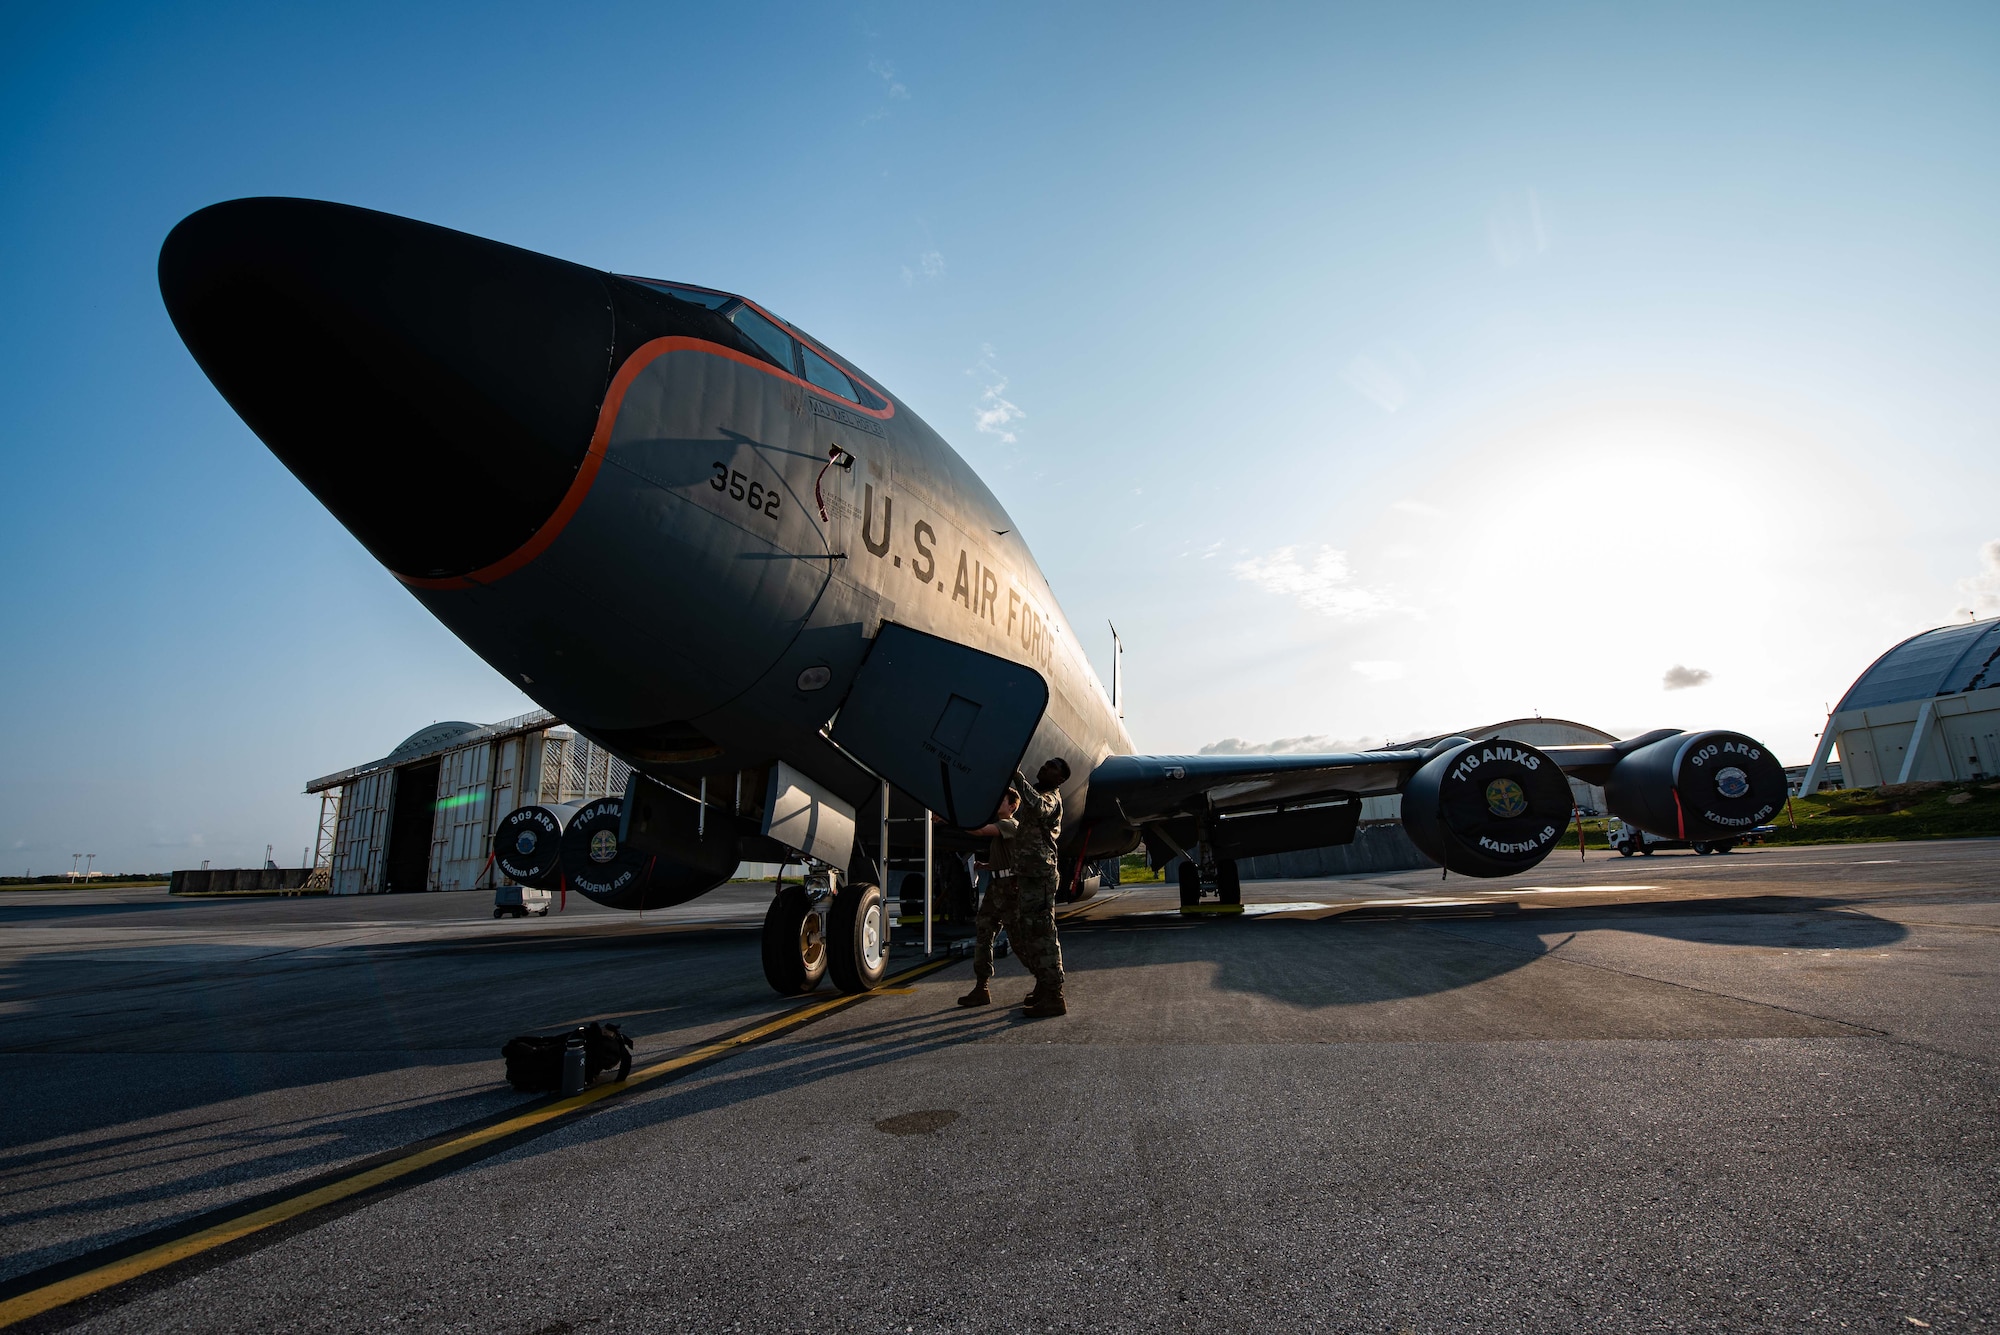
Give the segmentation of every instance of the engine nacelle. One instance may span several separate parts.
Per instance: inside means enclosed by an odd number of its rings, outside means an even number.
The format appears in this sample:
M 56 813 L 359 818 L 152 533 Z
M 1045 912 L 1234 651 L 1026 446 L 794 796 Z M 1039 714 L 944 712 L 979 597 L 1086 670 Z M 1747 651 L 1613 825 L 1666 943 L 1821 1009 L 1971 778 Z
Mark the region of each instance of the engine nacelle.
M 1756 826 L 1771 820 L 1785 803 L 1789 786 L 1782 766 L 1764 745 L 1739 733 L 1723 731 L 1672 734 L 1627 753 L 1613 767 L 1603 782 L 1609 811 L 1628 823 L 1665 838 L 1705 841 L 1740 838 Z
M 1476 877 L 1500 877 L 1528 870 L 1543 860 L 1559 840 L 1574 810 L 1571 790 L 1562 771 L 1553 760 L 1529 744 L 1499 739 L 1479 742 L 1452 739 L 1411 777 L 1402 793 L 1402 823 L 1417 848 L 1450 871 Z
M 625 797 L 605 797 L 584 804 L 571 819 L 562 837 L 562 867 L 569 886 L 607 907 L 636 910 L 667 907 L 687 901 L 725 882 L 737 867 L 735 825 L 724 810 L 712 809 L 704 822 L 696 802 L 637 775 L 627 791 L 639 793 L 633 821 L 625 821 Z
M 561 883 L 561 838 L 565 828 L 581 803 L 537 804 L 520 807 L 503 817 L 494 837 L 493 854 L 497 869 L 512 883 L 540 889 L 556 889 Z

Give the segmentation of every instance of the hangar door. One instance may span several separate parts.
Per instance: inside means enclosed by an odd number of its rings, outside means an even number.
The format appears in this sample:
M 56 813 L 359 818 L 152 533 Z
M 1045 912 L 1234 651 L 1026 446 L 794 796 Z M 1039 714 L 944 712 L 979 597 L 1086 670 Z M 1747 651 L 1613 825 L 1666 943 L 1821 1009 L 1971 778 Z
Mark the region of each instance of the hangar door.
M 396 769 L 383 890 L 393 893 L 423 892 L 428 886 L 440 769 L 439 761 L 433 760 Z
M 393 771 L 378 771 L 364 776 L 342 790 L 333 861 L 333 894 L 373 893 L 380 888 L 382 855 L 390 811 Z

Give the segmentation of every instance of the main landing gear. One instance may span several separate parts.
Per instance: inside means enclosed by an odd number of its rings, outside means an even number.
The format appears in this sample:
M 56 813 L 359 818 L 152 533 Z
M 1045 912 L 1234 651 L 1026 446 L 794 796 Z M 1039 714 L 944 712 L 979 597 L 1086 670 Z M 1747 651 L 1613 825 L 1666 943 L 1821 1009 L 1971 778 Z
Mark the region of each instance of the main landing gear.
M 810 875 L 803 884 L 782 885 L 766 914 L 762 936 L 762 957 L 767 980 L 781 995 L 799 995 L 813 990 L 829 973 L 840 992 L 859 993 L 878 986 L 887 972 L 890 928 L 883 891 L 871 883 L 840 885 L 830 872 Z
M 829 970 L 824 904 L 816 902 L 805 885 L 782 885 L 767 912 L 762 931 L 762 959 L 767 980 L 780 995 L 798 995 L 814 989 Z
M 1241 905 L 1241 883 L 1237 864 L 1233 859 L 1213 858 L 1204 865 L 1183 857 L 1179 866 L 1180 903 L 1183 909 L 1200 907 L 1205 886 L 1214 888 L 1218 902 L 1223 905 Z

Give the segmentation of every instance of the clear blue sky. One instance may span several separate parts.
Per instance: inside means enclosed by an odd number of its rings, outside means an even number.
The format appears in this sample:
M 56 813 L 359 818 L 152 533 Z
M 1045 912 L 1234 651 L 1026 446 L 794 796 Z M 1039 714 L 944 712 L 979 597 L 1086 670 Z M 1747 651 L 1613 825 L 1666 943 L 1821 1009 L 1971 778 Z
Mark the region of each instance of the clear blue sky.
M 0 871 L 65 869 L 76 850 L 118 869 L 296 860 L 313 826 L 304 780 L 377 755 L 434 718 L 500 719 L 528 704 L 420 610 L 249 434 L 195 369 L 163 314 L 153 276 L 158 243 L 181 215 L 225 197 L 293 193 L 387 209 L 594 264 L 750 292 L 882 378 L 982 469 L 1023 528 L 1088 645 L 1125 633 L 1132 731 L 1143 749 L 1412 735 L 1540 710 L 1612 727 L 1740 725 L 1802 760 L 1826 705 L 1893 638 L 2000 603 L 2000 514 L 2000 10 L 1988 4 L 1756 6 L 546 6 L 9 5 L 0 15 L 0 420 L 6 491 Z

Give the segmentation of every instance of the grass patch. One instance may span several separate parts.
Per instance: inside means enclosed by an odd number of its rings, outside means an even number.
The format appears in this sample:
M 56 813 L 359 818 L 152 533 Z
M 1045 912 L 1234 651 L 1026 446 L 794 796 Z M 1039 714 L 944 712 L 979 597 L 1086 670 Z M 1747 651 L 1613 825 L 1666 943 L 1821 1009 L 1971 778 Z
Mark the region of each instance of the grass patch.
M 1776 820 L 1777 829 L 1766 839 L 1771 844 L 1801 844 L 2000 836 L 2000 783 L 1917 783 L 1831 792 L 1792 800 L 1796 829 L 1782 812 Z
M 1586 850 L 1595 849 L 1611 851 L 1607 833 L 1608 821 L 1603 817 L 1586 817 L 1581 821 Z M 1555 848 L 1575 850 L 1578 846 L 1578 823 L 1573 817 Z
M 1164 879 L 1164 873 L 1149 868 L 1147 854 L 1143 850 L 1121 856 L 1118 882 L 1120 885 L 1140 883 L 1161 883 Z

